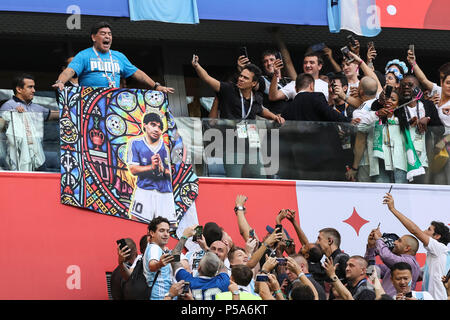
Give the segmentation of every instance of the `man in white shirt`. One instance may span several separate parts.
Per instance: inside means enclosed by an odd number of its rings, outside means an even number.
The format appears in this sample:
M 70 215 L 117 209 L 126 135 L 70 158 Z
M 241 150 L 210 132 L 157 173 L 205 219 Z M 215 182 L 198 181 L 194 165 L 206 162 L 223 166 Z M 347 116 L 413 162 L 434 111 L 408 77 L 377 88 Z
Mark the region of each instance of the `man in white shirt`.
M 312 75 L 315 81 L 314 90 L 316 92 L 322 92 L 328 102 L 328 83 L 324 81 L 319 78 L 319 73 L 323 66 L 323 60 L 319 53 L 312 52 L 305 55 L 303 62 L 303 72 Z M 272 80 L 271 85 L 269 92 L 269 101 L 288 100 L 293 100 L 297 93 L 295 86 L 295 79 L 282 88 L 277 88 L 277 82 Z M 277 77 L 277 72 L 275 72 L 273 77 Z
M 448 272 L 447 261 L 449 258 L 449 251 L 447 247 L 450 238 L 449 229 L 444 223 L 440 222 L 432 221 L 430 225 L 427 229 L 422 231 L 416 224 L 397 210 L 394 205 L 394 200 L 391 194 L 387 193 L 384 197 L 383 203 L 387 204 L 389 209 L 394 215 L 408 230 L 412 234 L 422 242 L 427 252 L 426 261 L 424 268 L 423 279 L 423 284 L 422 288 L 427 291 L 437 300 L 447 300 L 447 295 L 445 287 L 440 278 Z

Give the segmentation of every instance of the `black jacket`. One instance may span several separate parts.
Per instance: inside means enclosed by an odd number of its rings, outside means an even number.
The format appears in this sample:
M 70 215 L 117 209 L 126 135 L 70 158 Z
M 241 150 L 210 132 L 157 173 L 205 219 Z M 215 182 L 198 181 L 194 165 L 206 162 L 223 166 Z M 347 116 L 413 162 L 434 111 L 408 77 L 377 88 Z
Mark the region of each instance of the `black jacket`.
M 348 119 L 328 105 L 328 104 L 323 93 L 317 92 L 302 92 L 297 94 L 294 100 L 287 106 L 281 116 L 286 120 L 309 121 L 332 122 L 347 122 Z

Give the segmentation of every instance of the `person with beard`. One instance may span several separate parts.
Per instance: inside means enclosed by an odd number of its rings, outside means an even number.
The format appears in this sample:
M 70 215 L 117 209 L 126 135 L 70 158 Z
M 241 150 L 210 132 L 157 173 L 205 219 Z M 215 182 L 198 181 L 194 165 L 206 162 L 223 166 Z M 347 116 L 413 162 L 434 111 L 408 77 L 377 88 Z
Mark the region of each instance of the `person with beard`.
M 163 122 L 158 114 L 152 112 L 145 115 L 143 119 L 143 128 L 144 134 L 132 140 L 128 143 L 127 160 L 127 164 L 131 174 L 137 177 L 136 187 L 130 209 L 131 215 L 139 220 L 146 222 L 150 222 L 155 216 L 159 215 L 168 219 L 172 228 L 176 223 L 176 218 L 171 179 L 169 155 L 162 137 Z
M 77 76 L 79 81 L 79 86 L 104 87 L 109 87 L 116 88 L 120 87 L 121 78 L 127 78 L 131 77 L 148 88 L 166 93 L 173 93 L 175 89 L 163 86 L 153 80 L 144 72 L 132 64 L 125 55 L 118 51 L 111 50 L 112 40 L 112 36 L 111 25 L 107 22 L 102 21 L 95 24 L 91 30 L 91 39 L 93 42 L 93 46 L 78 53 L 65 69 L 61 72 L 53 87 L 62 90 L 67 82 L 75 76 Z
M 394 242 L 394 247 L 391 251 L 382 238 L 382 234 L 379 228 L 378 228 L 371 231 L 368 238 L 368 242 L 366 252 L 364 258 L 369 262 L 375 260 L 376 254 L 380 257 L 383 264 L 376 264 L 379 268 L 382 281 L 382 286 L 386 294 L 393 296 L 396 292 L 391 279 L 391 272 L 390 268 L 396 263 L 401 262 L 406 262 L 411 266 L 412 274 L 412 283 L 411 287 L 415 288 L 417 282 L 420 274 L 420 267 L 416 259 L 416 254 L 419 247 L 419 242 L 413 235 L 404 235 L 395 241 Z

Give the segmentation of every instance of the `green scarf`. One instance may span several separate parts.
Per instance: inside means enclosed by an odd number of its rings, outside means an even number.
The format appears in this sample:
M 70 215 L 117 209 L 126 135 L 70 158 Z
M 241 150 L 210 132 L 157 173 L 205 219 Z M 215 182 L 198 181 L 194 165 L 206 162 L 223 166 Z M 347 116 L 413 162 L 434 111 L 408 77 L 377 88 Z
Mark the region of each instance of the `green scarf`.
M 407 177 L 408 181 L 412 181 L 414 177 L 421 175 L 426 173 L 418 157 L 408 129 L 404 129 L 403 134 L 405 142 L 405 150 L 407 158 Z M 384 159 L 383 142 L 383 125 L 376 123 L 374 127 L 373 146 L 373 152 L 374 156 L 379 158 Z M 394 120 L 389 119 L 387 124 L 396 125 Z M 392 163 L 392 170 L 396 169 L 395 168 L 394 163 Z M 389 130 L 389 128 L 386 129 Z
M 422 165 L 419 159 L 410 135 L 410 131 L 408 129 L 404 129 L 403 133 L 405 140 L 405 147 L 407 158 L 407 177 L 408 181 L 413 181 L 414 177 L 417 176 L 425 174 L 425 170 Z

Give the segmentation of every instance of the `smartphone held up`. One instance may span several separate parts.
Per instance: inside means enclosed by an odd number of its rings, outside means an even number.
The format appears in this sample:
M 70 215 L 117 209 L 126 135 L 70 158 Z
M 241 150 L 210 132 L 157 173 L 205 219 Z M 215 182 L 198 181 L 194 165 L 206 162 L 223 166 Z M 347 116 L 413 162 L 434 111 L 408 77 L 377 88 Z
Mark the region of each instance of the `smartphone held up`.
M 118 244 L 120 249 L 123 250 L 124 247 L 127 246 L 125 239 L 122 238 L 122 239 L 117 240 L 116 243 Z
M 349 50 L 348 46 L 346 46 L 341 48 L 341 51 L 345 60 L 347 60 L 347 62 L 351 62 L 355 60 L 350 56 L 350 48 Z

